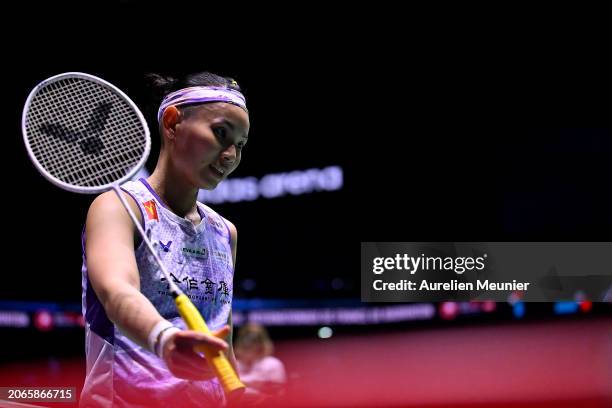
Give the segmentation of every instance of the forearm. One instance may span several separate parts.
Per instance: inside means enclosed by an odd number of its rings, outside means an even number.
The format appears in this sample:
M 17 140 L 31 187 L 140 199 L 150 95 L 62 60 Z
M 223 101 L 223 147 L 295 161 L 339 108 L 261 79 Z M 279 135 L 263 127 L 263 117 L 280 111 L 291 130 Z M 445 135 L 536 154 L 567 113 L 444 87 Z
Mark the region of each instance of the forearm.
M 238 372 L 237 362 L 235 357 L 233 343 L 233 336 L 234 328 L 232 320 L 232 313 L 230 310 L 230 314 L 228 320 L 228 324 L 230 331 L 228 336 L 226 340 L 227 340 L 229 347 L 226 353 L 228 359 L 233 368 L 237 375 L 239 375 Z
M 104 306 L 106 312 L 110 320 L 124 333 L 131 339 L 143 347 L 148 348 L 148 334 L 158 321 L 163 319 L 148 299 L 136 288 L 128 284 L 122 284 L 117 287 L 117 289 L 107 296 Z

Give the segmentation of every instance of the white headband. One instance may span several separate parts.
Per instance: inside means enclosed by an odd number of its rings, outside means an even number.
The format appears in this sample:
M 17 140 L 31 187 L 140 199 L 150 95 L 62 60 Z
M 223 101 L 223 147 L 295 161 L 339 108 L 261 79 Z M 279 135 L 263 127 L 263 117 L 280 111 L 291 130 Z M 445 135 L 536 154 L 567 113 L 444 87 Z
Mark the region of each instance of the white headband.
M 158 111 L 158 121 L 159 123 L 166 108 L 171 105 L 179 106 L 187 104 L 200 103 L 225 102 L 238 106 L 248 112 L 245 99 L 242 93 L 236 90 L 223 87 L 211 87 L 198 86 L 180 89 L 166 96 L 162 102 Z

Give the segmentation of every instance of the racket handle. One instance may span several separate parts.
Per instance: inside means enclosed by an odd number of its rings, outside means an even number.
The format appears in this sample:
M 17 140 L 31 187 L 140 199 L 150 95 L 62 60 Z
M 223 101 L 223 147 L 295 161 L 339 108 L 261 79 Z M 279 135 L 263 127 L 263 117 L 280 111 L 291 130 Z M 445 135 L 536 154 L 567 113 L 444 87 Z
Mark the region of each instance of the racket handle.
M 242 393 L 245 389 L 245 385 L 240 381 L 233 368 L 222 351 L 215 352 L 206 347 L 198 347 L 196 350 L 204 353 L 205 357 L 219 379 L 226 394 Z M 175 302 L 178 310 L 188 327 L 192 330 L 198 331 L 208 335 L 213 335 L 198 310 L 184 293 L 175 298 Z

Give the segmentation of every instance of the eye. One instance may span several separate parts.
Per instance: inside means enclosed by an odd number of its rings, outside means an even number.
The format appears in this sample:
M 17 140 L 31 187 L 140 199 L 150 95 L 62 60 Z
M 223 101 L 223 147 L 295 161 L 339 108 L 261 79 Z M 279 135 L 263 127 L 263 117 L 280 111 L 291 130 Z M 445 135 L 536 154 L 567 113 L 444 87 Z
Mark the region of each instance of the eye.
M 227 130 L 223 127 L 215 127 L 217 128 L 213 128 L 213 131 L 216 136 L 220 139 L 223 140 L 226 138 L 227 134 Z

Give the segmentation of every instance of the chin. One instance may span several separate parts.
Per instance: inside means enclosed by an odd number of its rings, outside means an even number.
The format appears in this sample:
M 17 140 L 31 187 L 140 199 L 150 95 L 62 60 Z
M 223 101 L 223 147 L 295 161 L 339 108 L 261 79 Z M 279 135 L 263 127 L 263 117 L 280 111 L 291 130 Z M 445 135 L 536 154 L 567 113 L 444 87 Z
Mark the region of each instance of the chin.
M 198 187 L 201 189 L 209 191 L 214 190 L 222 180 L 217 181 L 215 180 L 203 180 Z

